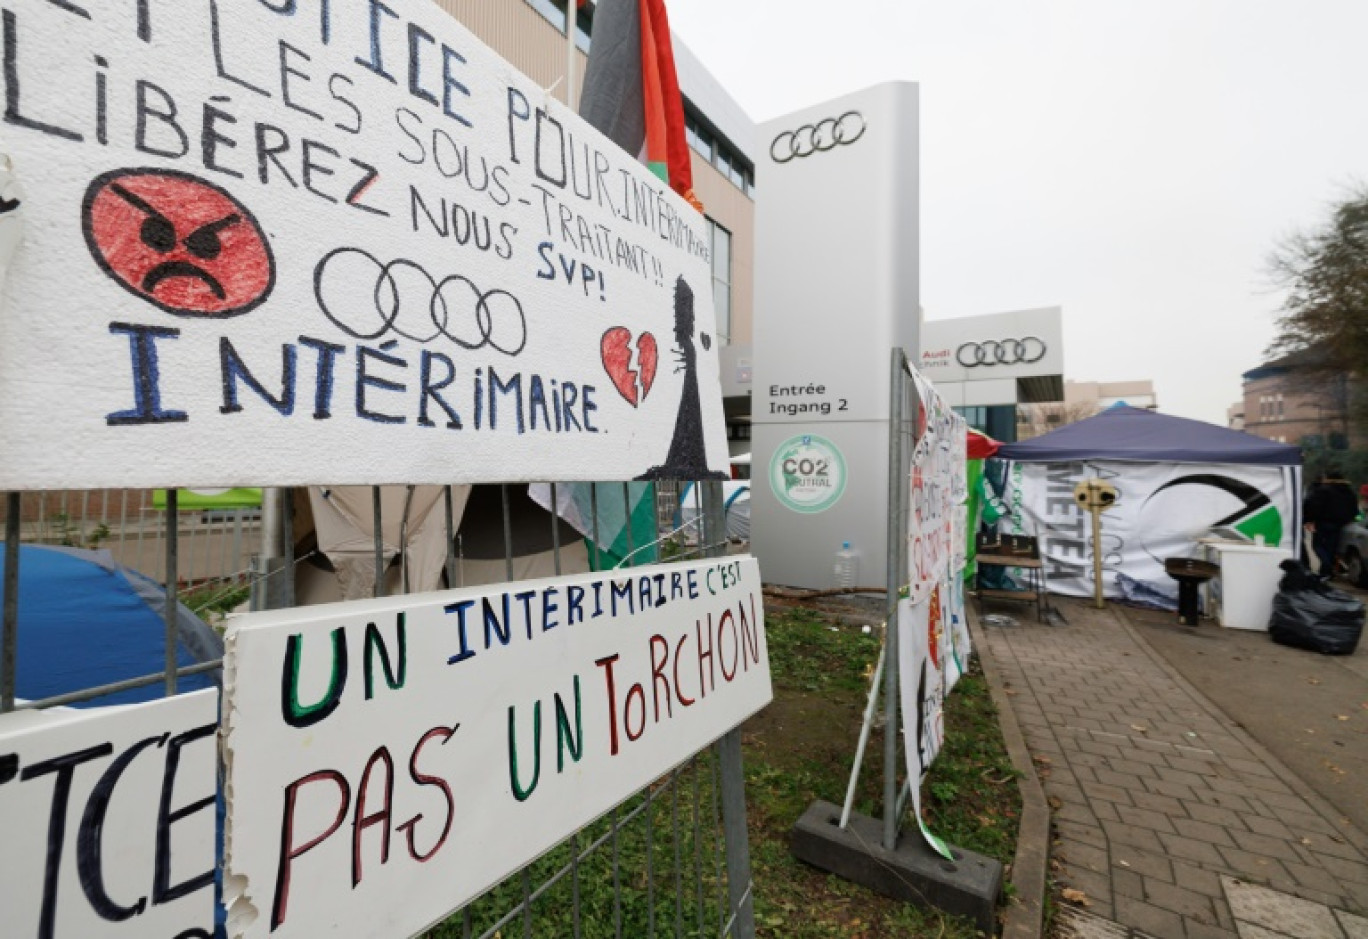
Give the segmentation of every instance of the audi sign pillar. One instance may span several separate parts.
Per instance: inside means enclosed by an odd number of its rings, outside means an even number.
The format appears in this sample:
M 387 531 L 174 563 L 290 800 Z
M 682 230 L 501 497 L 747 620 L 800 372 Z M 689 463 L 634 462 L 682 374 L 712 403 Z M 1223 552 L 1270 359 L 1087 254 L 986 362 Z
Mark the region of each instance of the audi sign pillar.
M 752 400 L 752 546 L 771 582 L 814 588 L 832 587 L 835 555 L 847 540 L 857 553 L 859 586 L 882 585 L 886 577 L 890 354 L 894 347 L 916 352 L 919 304 L 918 89 L 913 83 L 886 83 L 806 109 L 762 125 L 761 188 L 756 211 L 756 296 Z

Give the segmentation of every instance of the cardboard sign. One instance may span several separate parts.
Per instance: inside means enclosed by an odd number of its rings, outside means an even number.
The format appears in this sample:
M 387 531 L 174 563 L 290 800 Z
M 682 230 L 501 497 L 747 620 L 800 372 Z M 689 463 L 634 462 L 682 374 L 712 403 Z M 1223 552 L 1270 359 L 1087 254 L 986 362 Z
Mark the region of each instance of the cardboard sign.
M 3 12 L 5 102 L 0 187 L 0 426 L 6 444 L 2 488 L 185 487 L 704 477 L 727 468 L 706 221 L 654 175 L 490 51 L 437 5 L 421 0 L 334 0 L 318 3 L 222 0 L 169 4 L 11 0 Z M 17 231 L 21 240 L 8 265 L 4 249 Z
M 207 690 L 142 704 L 84 710 L 23 711 L 0 715 L 0 865 L 0 903 L 6 936 L 46 939 L 70 936 L 211 938 L 214 927 L 214 908 L 217 691 Z
M 225 708 L 228 815 L 225 897 L 230 935 L 263 937 L 410 935 L 439 920 L 740 723 L 772 698 L 758 564 L 748 556 L 251 615 L 238 620 L 227 635 Z

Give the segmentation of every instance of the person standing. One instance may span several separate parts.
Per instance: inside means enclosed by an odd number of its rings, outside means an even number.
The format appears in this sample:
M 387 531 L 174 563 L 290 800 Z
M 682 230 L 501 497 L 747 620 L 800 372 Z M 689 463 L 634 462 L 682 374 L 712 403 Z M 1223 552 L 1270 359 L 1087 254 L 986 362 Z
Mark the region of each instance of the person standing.
M 1358 499 L 1352 487 L 1333 467 L 1325 473 L 1304 503 L 1304 521 L 1308 530 L 1312 532 L 1312 546 L 1320 565 L 1320 575 L 1328 580 L 1335 571 L 1340 539 L 1343 528 L 1358 516 Z

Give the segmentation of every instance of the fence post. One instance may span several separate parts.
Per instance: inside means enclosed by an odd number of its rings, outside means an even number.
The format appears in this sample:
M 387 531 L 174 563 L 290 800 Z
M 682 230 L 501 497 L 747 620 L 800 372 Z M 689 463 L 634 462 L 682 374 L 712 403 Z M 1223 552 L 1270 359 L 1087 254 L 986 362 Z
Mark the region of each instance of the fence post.
M 726 733 L 716 744 L 716 753 L 719 763 L 729 902 L 735 918 L 732 936 L 736 939 L 755 939 L 754 908 L 746 810 L 740 727 Z M 702 541 L 706 554 L 711 557 L 726 555 L 726 525 L 723 489 L 720 481 L 697 482 L 701 490 L 704 520 Z
M 22 501 L 20 492 L 12 492 L 7 495 L 7 512 L 5 528 L 4 589 L 2 636 L 0 640 L 0 714 L 14 709 L 16 695 L 19 576 Z
M 902 458 L 902 408 L 904 397 L 904 355 L 900 347 L 892 350 L 890 372 L 889 461 L 887 537 L 886 668 L 884 674 L 885 708 L 884 741 L 884 815 L 883 848 L 895 851 L 898 836 L 897 787 L 899 718 L 898 697 L 898 673 L 899 663 L 897 617 L 899 588 L 906 574 L 901 568 L 903 475 Z
M 178 489 L 168 488 L 166 492 L 166 557 L 165 564 L 166 582 L 165 586 L 166 598 L 164 611 L 165 633 L 165 671 L 164 689 L 166 697 L 175 696 L 177 689 L 177 639 L 179 560 L 179 534 Z

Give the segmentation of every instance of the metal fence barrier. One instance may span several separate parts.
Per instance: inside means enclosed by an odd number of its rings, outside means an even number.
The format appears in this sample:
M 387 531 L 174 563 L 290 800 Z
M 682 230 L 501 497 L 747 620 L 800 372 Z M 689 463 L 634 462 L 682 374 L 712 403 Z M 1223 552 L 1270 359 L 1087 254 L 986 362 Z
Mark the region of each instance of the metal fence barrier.
M 738 728 L 683 762 L 424 934 L 435 939 L 514 937 L 733 937 L 751 939 L 755 932 L 740 736 Z M 152 577 L 197 612 L 223 599 L 252 592 L 293 605 L 293 589 L 269 590 L 273 578 L 292 583 L 295 564 L 290 499 L 269 491 L 262 512 L 207 510 L 178 512 L 178 491 L 168 489 L 161 509 L 146 490 L 10 493 L 6 499 L 3 628 L 0 638 L 0 712 L 89 702 L 114 691 L 162 683 L 166 695 L 175 695 L 178 677 L 221 667 L 221 660 L 177 668 L 174 602 L 165 603 L 166 665 L 161 672 L 34 701 L 16 700 L 20 543 L 108 549 L 118 563 Z M 678 484 L 663 485 L 649 494 L 658 522 L 658 535 L 679 545 L 671 562 L 725 554 L 728 548 L 721 482 L 700 482 L 704 511 L 694 531 L 681 531 L 677 520 Z M 278 525 L 284 563 L 262 564 L 259 556 L 265 537 Z M 513 578 L 513 537 L 504 485 L 504 555 L 508 580 Z M 374 488 L 376 570 L 382 571 L 383 535 L 380 523 L 380 488 Z M 451 489 L 446 492 L 448 579 L 455 565 Z M 552 514 L 554 572 L 562 573 L 559 529 Z M 643 545 L 634 545 L 629 522 L 626 566 L 636 566 Z M 593 544 L 599 545 L 599 487 L 593 489 Z M 626 483 L 621 489 L 625 517 L 631 518 L 631 497 Z M 377 573 L 376 596 L 384 589 Z

